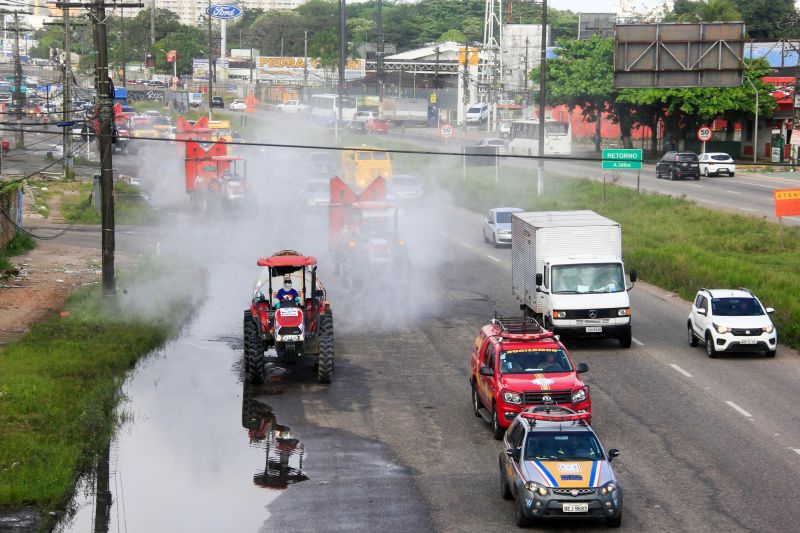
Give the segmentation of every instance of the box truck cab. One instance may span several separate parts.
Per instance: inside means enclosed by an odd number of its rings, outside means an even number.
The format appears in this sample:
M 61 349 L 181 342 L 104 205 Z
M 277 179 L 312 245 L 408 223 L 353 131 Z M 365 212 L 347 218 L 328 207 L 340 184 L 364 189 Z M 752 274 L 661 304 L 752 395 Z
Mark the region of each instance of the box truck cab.
M 565 336 L 617 338 L 623 348 L 631 345 L 631 323 L 632 317 L 627 285 L 621 247 L 621 228 L 618 223 L 591 211 L 543 212 L 514 213 L 512 220 L 512 292 L 520 301 L 525 312 L 542 318 L 545 327 Z M 630 271 L 630 280 L 635 283 L 636 271 Z

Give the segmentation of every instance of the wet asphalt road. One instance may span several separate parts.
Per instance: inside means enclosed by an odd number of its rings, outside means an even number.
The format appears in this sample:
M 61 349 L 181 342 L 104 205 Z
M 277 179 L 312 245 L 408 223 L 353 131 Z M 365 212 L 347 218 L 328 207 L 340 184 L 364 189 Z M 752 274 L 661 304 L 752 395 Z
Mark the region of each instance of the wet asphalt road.
M 403 218 L 415 267 L 408 277 L 384 281 L 358 276 L 374 288 L 355 295 L 328 272 L 323 216 L 291 217 L 292 210 L 275 210 L 257 220 L 205 221 L 179 216 L 168 228 L 150 235 L 118 234 L 119 243 L 154 240 L 162 254 L 177 254 L 207 270 L 204 304 L 180 337 L 140 364 L 125 386 L 130 421 L 118 434 L 111 453 L 112 489 L 111 531 L 514 531 L 512 503 L 501 500 L 497 480 L 498 443 L 492 439 L 488 425 L 471 413 L 468 382 L 469 351 L 478 328 L 497 310 L 511 315 L 519 311 L 510 293 L 510 251 L 486 246 L 479 235 L 481 216 L 451 207 L 441 198 Z M 798 514 L 792 502 L 800 467 L 800 417 L 788 406 L 800 379 L 800 357 L 784 348 L 774 360 L 745 356 L 706 359 L 702 349 L 686 347 L 684 326 L 689 304 L 642 282 L 632 291 L 636 344 L 623 351 L 612 341 L 570 345 L 575 361 L 587 361 L 594 408 L 594 426 L 605 446 L 622 449 L 613 466 L 626 491 L 623 529 L 634 531 L 795 531 Z M 317 385 L 311 365 L 271 369 L 271 379 L 263 387 L 244 386 L 241 374 L 241 318 L 256 271 L 255 258 L 285 247 L 300 248 L 321 258 L 320 272 L 330 291 L 336 327 L 336 369 L 332 386 Z M 77 516 L 62 530 L 83 532 L 92 530 L 92 496 L 80 501 Z M 550 530 L 600 530 L 605 526 L 592 522 L 542 524 Z M 280 184 L 273 184 L 263 195 L 274 208 L 286 194 Z

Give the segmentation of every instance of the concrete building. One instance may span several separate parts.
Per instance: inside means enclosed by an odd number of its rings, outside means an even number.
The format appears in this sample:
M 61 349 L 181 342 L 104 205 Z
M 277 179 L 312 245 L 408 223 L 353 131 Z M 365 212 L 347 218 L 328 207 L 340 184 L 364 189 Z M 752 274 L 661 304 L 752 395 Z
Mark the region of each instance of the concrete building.
M 506 91 L 523 91 L 531 88 L 531 82 L 528 78 L 530 71 L 539 66 L 541 55 L 541 46 L 542 28 L 540 24 L 504 24 L 503 29 L 501 46 L 502 52 L 503 74 L 502 79 Z M 549 46 L 552 36 L 552 29 L 548 26 L 547 42 Z

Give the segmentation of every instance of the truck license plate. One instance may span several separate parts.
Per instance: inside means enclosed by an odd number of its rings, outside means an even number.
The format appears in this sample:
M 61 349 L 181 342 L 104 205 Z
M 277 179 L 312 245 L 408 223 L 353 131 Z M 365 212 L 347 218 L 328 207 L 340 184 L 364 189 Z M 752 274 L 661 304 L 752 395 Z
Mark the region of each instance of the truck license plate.
M 747 344 L 749 345 L 758 343 L 756 339 L 742 339 L 738 342 L 740 342 L 740 344 Z
M 586 328 L 586 332 L 589 333 L 601 333 L 602 331 L 602 327 L 598 326 L 587 326 Z
M 564 503 L 562 509 L 562 511 L 566 513 L 583 513 L 588 512 L 588 503 L 572 504 L 568 504 Z

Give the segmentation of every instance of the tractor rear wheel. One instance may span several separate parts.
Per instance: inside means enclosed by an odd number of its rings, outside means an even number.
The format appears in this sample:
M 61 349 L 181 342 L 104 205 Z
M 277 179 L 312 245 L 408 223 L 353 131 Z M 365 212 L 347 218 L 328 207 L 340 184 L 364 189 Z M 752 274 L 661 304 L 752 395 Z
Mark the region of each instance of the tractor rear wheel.
M 334 366 L 334 349 L 333 316 L 329 313 L 320 317 L 319 330 L 319 351 L 317 369 L 317 374 L 318 382 L 327 384 L 331 383 Z
M 263 383 L 265 366 L 265 357 L 262 343 L 259 335 L 257 326 L 251 313 L 248 309 L 244 314 L 244 322 L 243 326 L 244 334 L 244 359 L 245 379 L 252 384 L 259 384 Z

